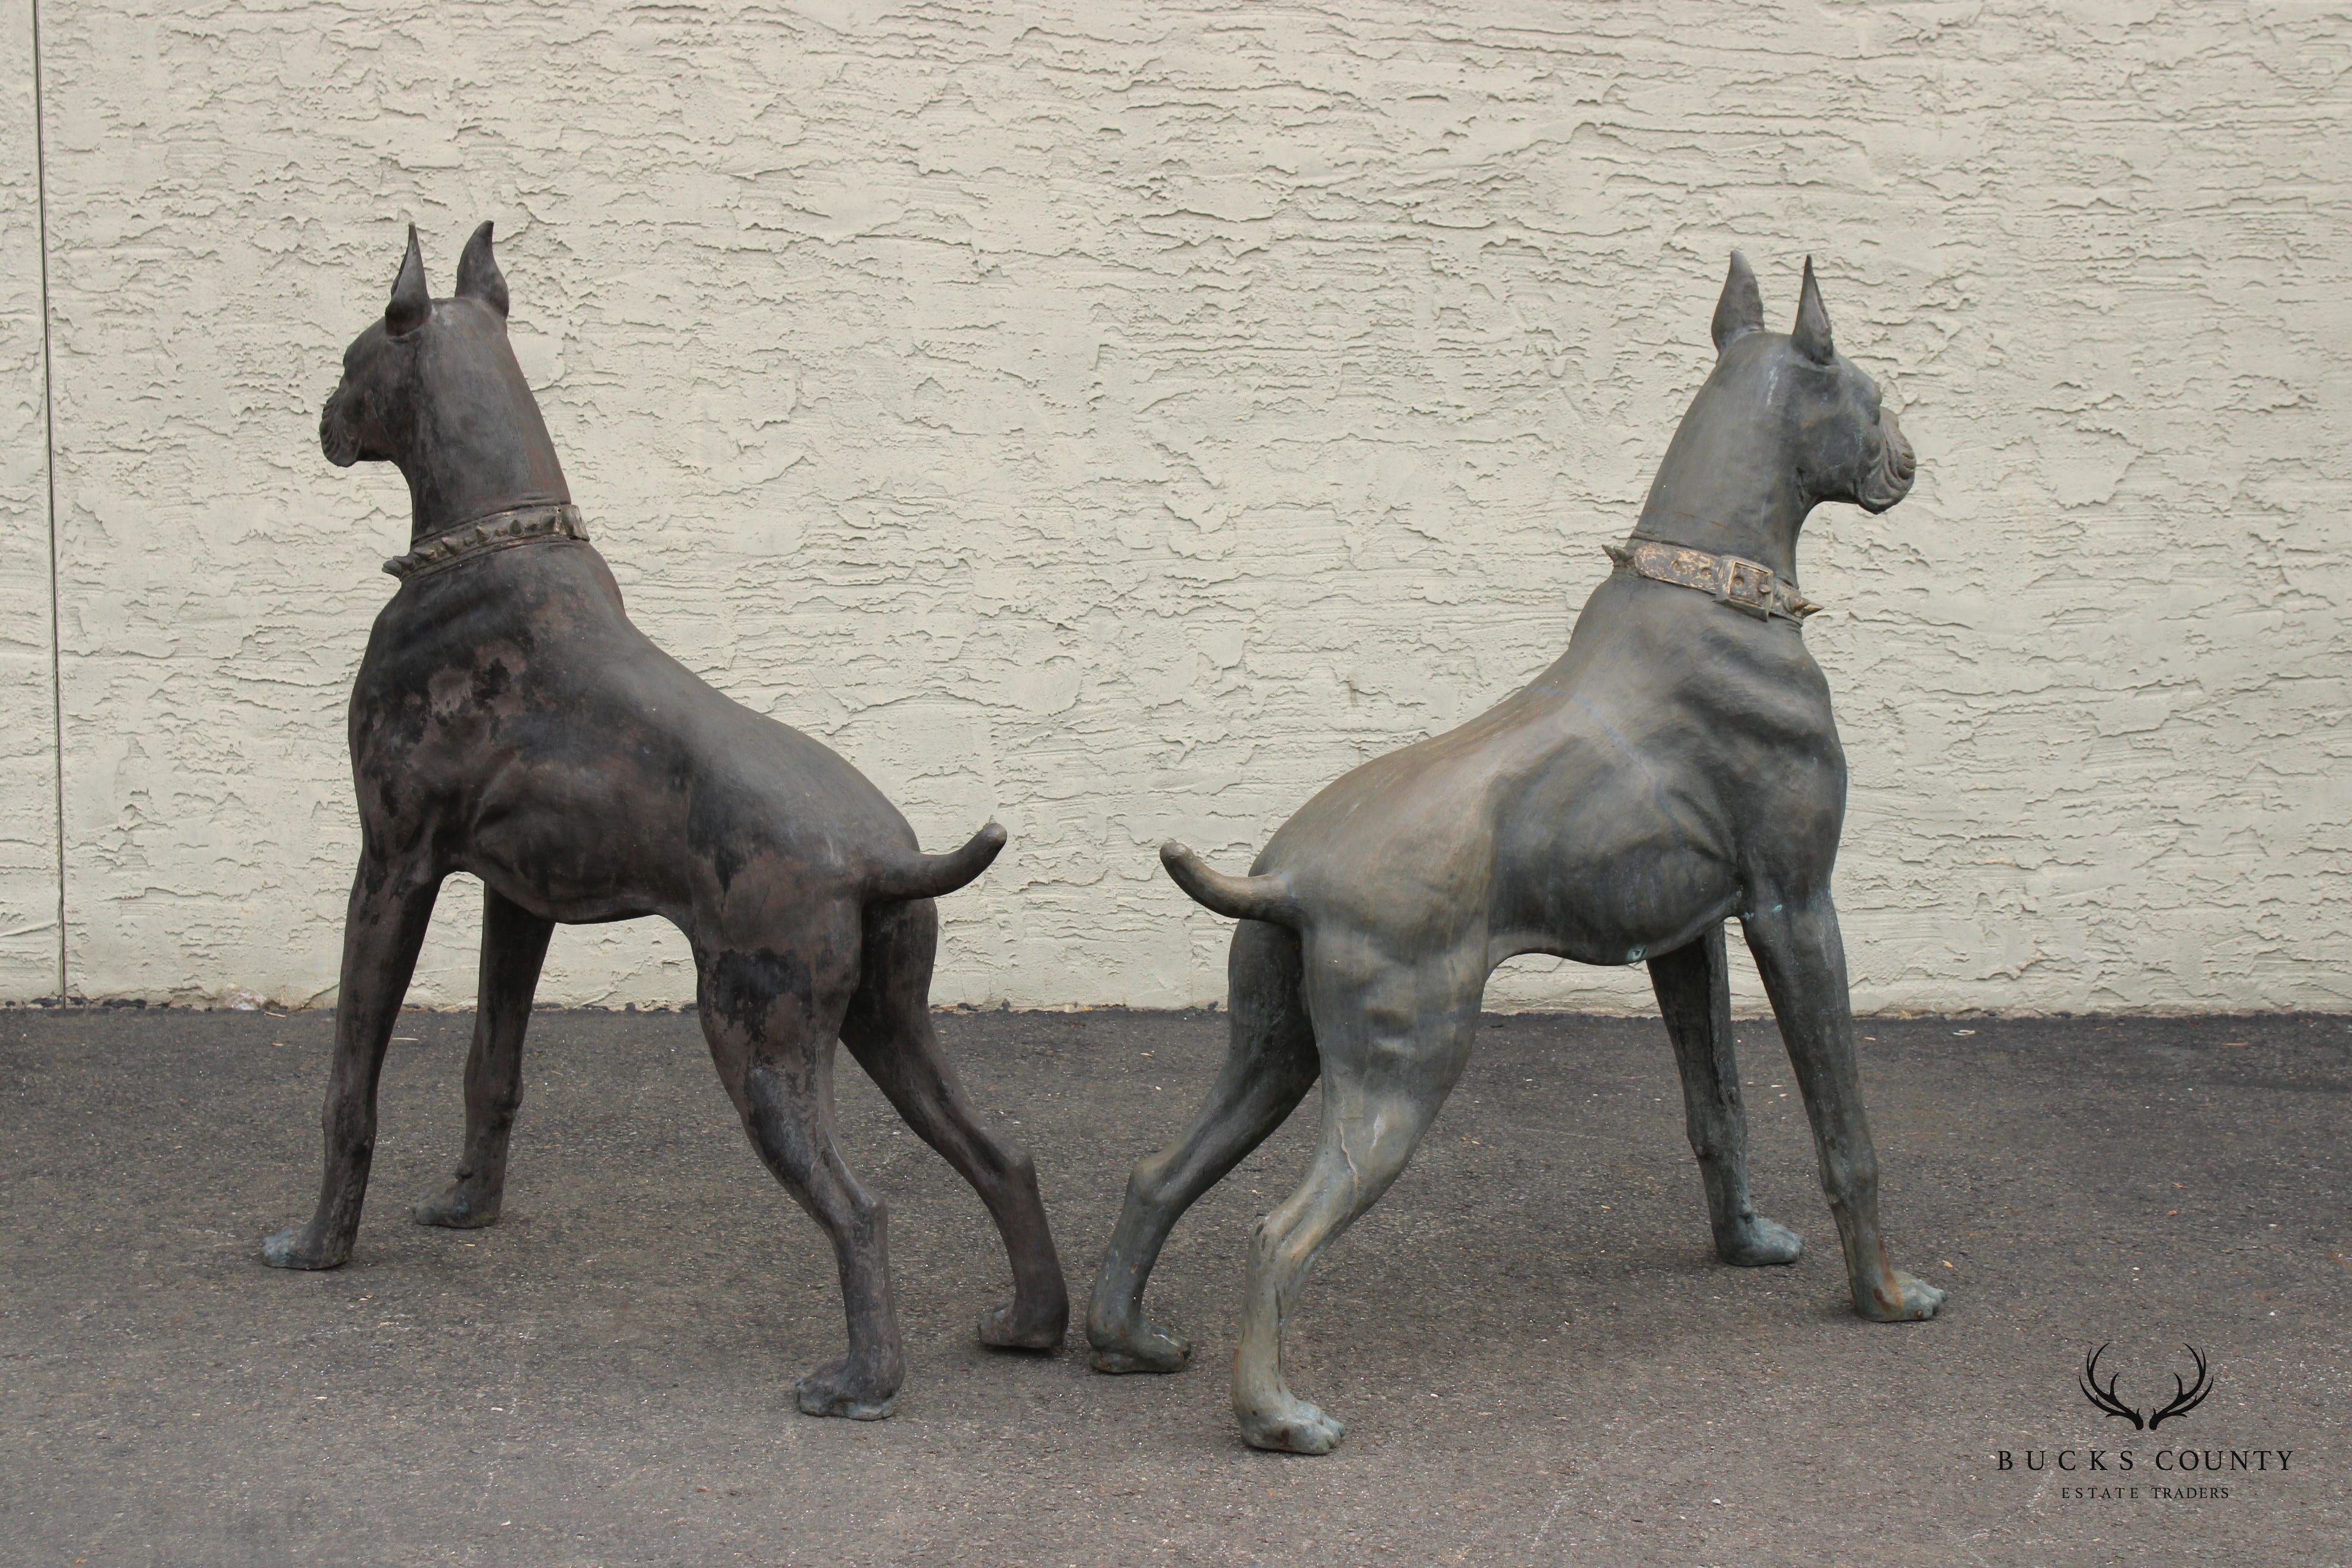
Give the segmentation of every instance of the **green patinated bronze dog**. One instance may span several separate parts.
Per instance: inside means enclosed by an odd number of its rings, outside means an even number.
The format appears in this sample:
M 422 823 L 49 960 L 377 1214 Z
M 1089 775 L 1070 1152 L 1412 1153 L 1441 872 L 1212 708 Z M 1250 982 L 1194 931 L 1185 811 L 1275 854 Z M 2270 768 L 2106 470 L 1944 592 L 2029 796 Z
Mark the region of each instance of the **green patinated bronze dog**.
M 1313 1261 L 1399 1174 L 1467 1061 L 1488 973 L 1512 955 L 1542 952 L 1600 965 L 1647 963 L 1675 1050 L 1719 1257 L 1738 1266 L 1789 1263 L 1801 1241 L 1750 1205 L 1722 923 L 1741 920 L 1805 1096 L 1856 1310 L 1882 1321 L 1931 1317 L 1943 1293 L 1891 1266 L 1878 1229 L 1876 1163 L 1859 1089 L 1843 953 L 1831 889 L 1847 784 L 1826 682 L 1798 629 L 1813 607 L 1795 593 L 1795 552 L 1802 521 L 1823 500 L 1885 511 L 1910 489 L 1915 458 L 1872 378 L 1838 354 L 1809 260 L 1793 332 L 1766 332 L 1755 276 L 1737 252 L 1712 326 L 1719 360 L 1676 432 L 1615 571 L 1589 598 L 1564 655 L 1529 686 L 1464 727 L 1365 764 L 1320 793 L 1275 834 L 1245 879 L 1221 875 L 1174 843 L 1161 852 L 1171 876 L 1203 906 L 1240 921 L 1230 954 L 1231 1047 L 1218 1081 L 1177 1144 L 1137 1165 L 1093 1297 L 1087 1331 L 1103 1372 L 1175 1371 L 1191 1346 L 1142 1317 L 1140 1300 L 1153 1262 L 1178 1216 L 1286 1118 L 1319 1075 L 1323 1083 L 1321 1139 L 1303 1184 L 1255 1227 L 1232 1399 L 1245 1438 L 1260 1447 L 1323 1454 L 1341 1438 L 1341 1423 L 1293 1394 L 1283 1377 L 1280 1334 Z

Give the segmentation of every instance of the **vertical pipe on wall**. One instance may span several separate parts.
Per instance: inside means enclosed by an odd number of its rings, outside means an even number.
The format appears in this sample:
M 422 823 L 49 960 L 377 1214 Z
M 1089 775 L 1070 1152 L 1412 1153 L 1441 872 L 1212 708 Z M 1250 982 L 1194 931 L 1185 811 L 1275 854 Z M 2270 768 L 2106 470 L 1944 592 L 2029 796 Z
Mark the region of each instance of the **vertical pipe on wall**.
M 44 471 L 48 527 L 55 823 L 58 876 L 58 999 L 61 1006 L 68 998 L 65 822 L 63 805 L 61 653 L 58 537 L 55 475 L 55 430 L 46 190 L 46 153 L 39 0 L 27 0 L 29 11 L 36 163 L 37 225 L 39 258 L 43 395 Z

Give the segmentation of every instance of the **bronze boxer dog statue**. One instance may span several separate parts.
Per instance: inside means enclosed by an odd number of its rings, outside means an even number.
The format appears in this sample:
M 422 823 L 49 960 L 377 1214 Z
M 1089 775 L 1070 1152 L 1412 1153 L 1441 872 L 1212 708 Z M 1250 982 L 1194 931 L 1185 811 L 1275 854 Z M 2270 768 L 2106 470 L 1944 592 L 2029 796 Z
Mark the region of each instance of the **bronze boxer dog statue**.
M 927 1004 L 940 924 L 934 901 L 987 868 L 1006 837 L 993 822 L 952 854 L 924 856 L 902 815 L 856 769 L 816 741 L 731 701 L 660 650 L 628 621 L 613 574 L 584 536 L 553 447 L 506 337 L 509 296 L 485 222 L 464 247 L 454 299 L 430 300 L 414 228 L 384 317 L 355 339 L 320 423 L 328 459 L 396 463 L 413 495 L 412 552 L 386 565 L 401 584 L 375 623 L 351 700 L 349 727 L 363 842 L 347 918 L 334 1059 L 324 1111 L 325 1170 L 315 1217 L 268 1238 L 263 1257 L 279 1268 L 332 1268 L 350 1258 L 372 1157 L 378 1072 L 442 880 L 471 872 L 486 889 L 478 1020 L 466 1073 L 467 1143 L 452 1186 L 415 1211 L 429 1226 L 486 1226 L 499 1215 L 529 1011 L 552 925 L 663 915 L 688 937 L 697 964 L 699 1016 L 720 1078 L 762 1160 L 833 1240 L 845 1303 L 850 1353 L 799 1380 L 796 1403 L 809 1415 L 887 1415 L 904 1376 L 886 1254 L 887 1209 L 851 1174 L 835 1142 L 832 1072 L 838 1037 L 909 1124 L 975 1187 L 1001 1230 L 1014 1276 L 1014 1300 L 982 1319 L 983 1343 L 1039 1351 L 1059 1346 L 1066 1328 L 1066 1295 L 1030 1158 L 985 1128 L 940 1050 Z
M 1230 950 L 1230 1050 L 1211 1094 L 1176 1145 L 1138 1164 L 1093 1296 L 1087 1328 L 1098 1370 L 1171 1372 L 1185 1363 L 1191 1346 L 1140 1315 L 1141 1292 L 1175 1219 L 1283 1121 L 1321 1075 L 1321 1138 L 1301 1186 L 1255 1227 L 1232 1399 L 1245 1438 L 1261 1448 L 1328 1453 L 1344 1427 L 1286 1386 L 1279 1338 L 1314 1259 L 1395 1180 L 1465 1064 L 1489 972 L 1513 955 L 1540 952 L 1601 965 L 1647 962 L 1675 1047 L 1719 1257 L 1747 1267 L 1793 1261 L 1800 1239 L 1751 1207 L 1745 1167 L 1746 1131 L 1728 1007 L 1723 921 L 1740 918 L 1805 1095 L 1856 1310 L 1880 1321 L 1929 1318 L 1944 1293 L 1892 1267 L 1878 1230 L 1876 1163 L 1860 1096 L 1844 963 L 1830 889 L 1847 782 L 1825 679 L 1801 639 L 1793 562 L 1801 522 L 1823 500 L 1885 511 L 1911 488 L 1914 457 L 1871 378 L 1838 354 L 1809 260 L 1793 332 L 1767 333 L 1754 274 L 1736 252 L 1712 327 L 1719 359 L 1675 434 L 1632 536 L 1576 622 L 1567 652 L 1531 685 L 1465 726 L 1365 764 L 1326 789 L 1275 834 L 1245 879 L 1220 874 L 1172 842 L 1161 853 L 1171 878 L 1202 905 L 1241 921 Z

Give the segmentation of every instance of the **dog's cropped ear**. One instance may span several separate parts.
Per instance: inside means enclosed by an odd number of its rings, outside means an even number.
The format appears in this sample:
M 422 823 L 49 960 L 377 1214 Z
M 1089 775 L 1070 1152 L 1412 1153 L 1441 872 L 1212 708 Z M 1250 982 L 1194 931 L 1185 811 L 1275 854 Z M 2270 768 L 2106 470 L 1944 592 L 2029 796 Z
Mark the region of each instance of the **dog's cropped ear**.
M 1790 342 L 1808 359 L 1823 366 L 1832 363 L 1835 354 L 1831 324 L 1822 300 L 1810 256 L 1804 265 L 1799 308 Z
M 1740 250 L 1733 249 L 1725 286 L 1713 317 L 1711 333 L 1719 355 L 1737 338 L 1763 329 L 1764 320 L 1760 289 L 1751 267 Z
M 394 337 L 404 336 L 420 327 L 430 314 L 431 305 L 415 226 L 409 225 L 407 248 L 385 312 L 384 322 L 387 332 Z
M 486 220 L 474 231 L 462 252 L 457 273 L 456 292 L 458 297 L 474 299 L 488 306 L 502 319 L 509 315 L 509 297 L 507 284 L 497 265 L 492 249 L 493 223 Z

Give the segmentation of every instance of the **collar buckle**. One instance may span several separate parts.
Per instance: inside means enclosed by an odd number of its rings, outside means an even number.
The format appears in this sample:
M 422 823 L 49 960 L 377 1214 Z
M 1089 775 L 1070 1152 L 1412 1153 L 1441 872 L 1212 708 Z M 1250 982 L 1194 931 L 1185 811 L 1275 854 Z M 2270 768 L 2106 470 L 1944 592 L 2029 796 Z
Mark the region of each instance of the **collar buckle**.
M 1758 563 L 1727 554 L 1716 557 L 1716 579 L 1712 594 L 1716 600 L 1765 620 L 1769 620 L 1777 610 L 1786 616 L 1778 600 L 1776 573 Z

